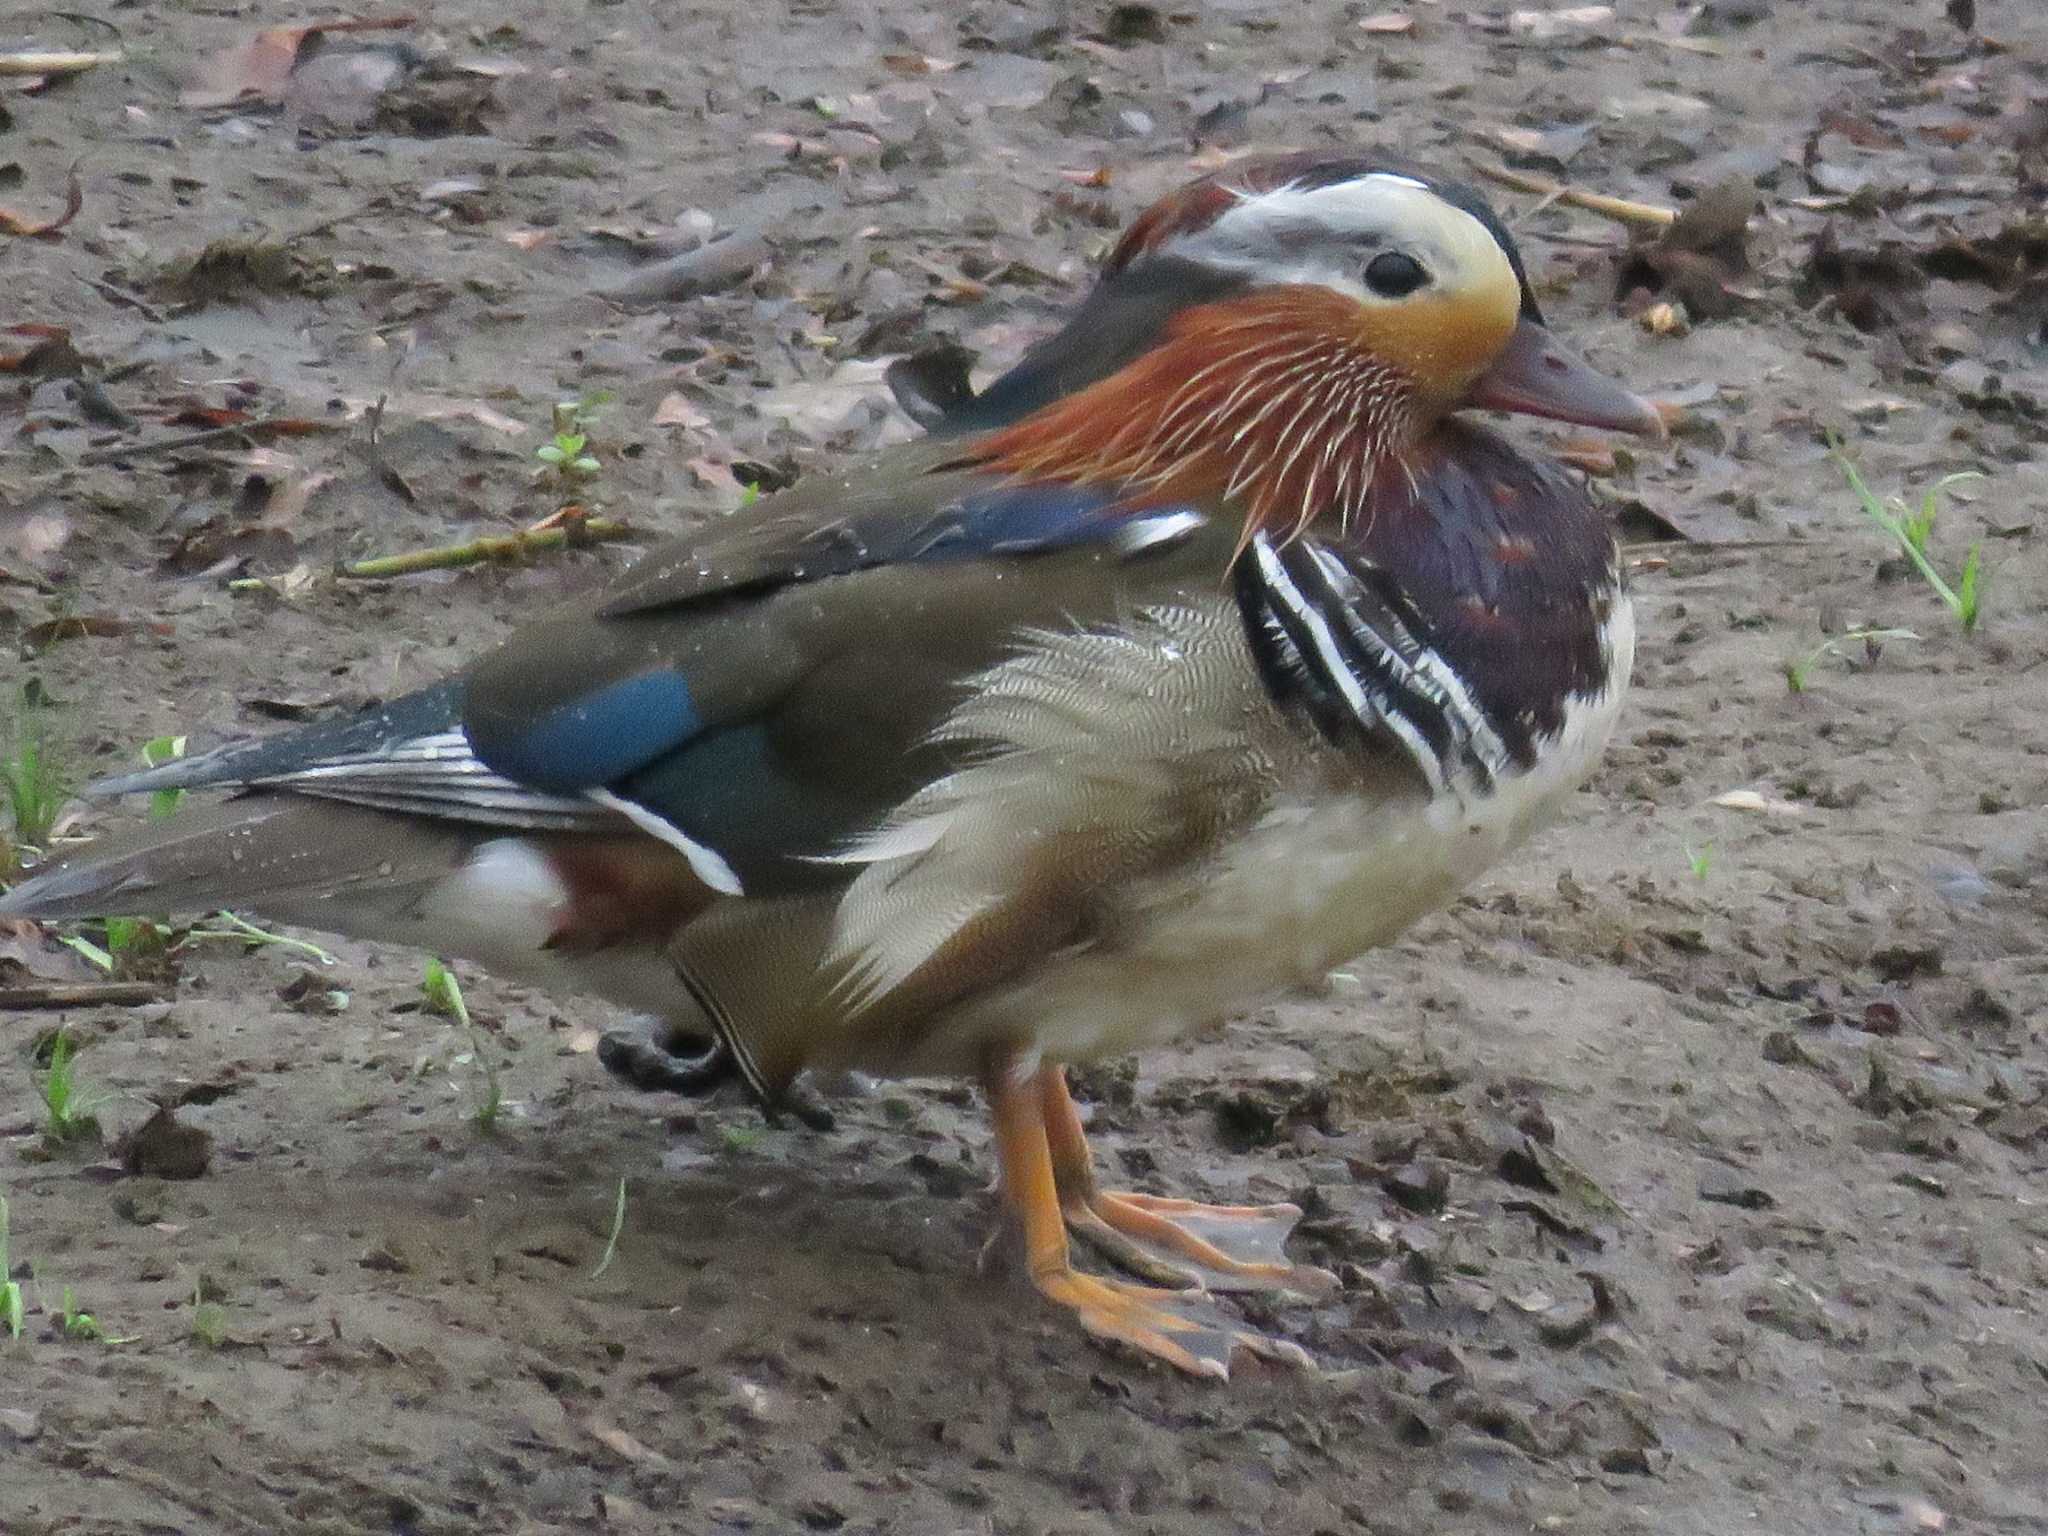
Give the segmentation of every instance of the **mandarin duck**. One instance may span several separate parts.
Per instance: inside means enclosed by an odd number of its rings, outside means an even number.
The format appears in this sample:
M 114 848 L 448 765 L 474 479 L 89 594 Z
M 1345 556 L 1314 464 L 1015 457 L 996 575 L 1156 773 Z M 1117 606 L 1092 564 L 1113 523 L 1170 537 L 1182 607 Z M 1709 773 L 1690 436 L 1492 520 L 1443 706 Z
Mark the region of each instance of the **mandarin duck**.
M 677 1039 L 715 1042 L 669 1081 L 699 1087 L 730 1063 L 770 1106 L 807 1070 L 977 1079 L 991 1102 L 1000 1179 L 1037 1289 L 1093 1331 L 1200 1375 L 1227 1376 L 1235 1350 L 1302 1358 L 1219 1308 L 1213 1289 L 1321 1289 L 1329 1277 L 1284 1256 L 1294 1207 L 1218 1207 L 1100 1188 L 1064 1068 L 1161 1044 L 1323 975 L 1441 906 L 1557 809 L 1603 751 L 1631 669 L 1633 621 L 1608 525 L 1578 481 L 1458 413 L 1483 407 L 1656 435 L 1659 413 L 1579 360 L 1546 329 L 1512 237 L 1473 191 L 1372 157 L 1295 156 L 1243 161 L 1182 188 L 1131 225 L 1074 320 L 983 393 L 934 412 L 929 436 L 766 498 L 642 556 L 592 600 L 528 626 L 458 675 L 359 716 L 239 744 L 99 785 L 100 793 L 224 787 L 231 799 L 77 851 L 0 898 L 0 912 L 49 918 L 236 905 L 290 923 L 424 948 L 661 1015 Z M 1134 1279 L 1076 1269 L 1068 1237 L 1087 1238 Z

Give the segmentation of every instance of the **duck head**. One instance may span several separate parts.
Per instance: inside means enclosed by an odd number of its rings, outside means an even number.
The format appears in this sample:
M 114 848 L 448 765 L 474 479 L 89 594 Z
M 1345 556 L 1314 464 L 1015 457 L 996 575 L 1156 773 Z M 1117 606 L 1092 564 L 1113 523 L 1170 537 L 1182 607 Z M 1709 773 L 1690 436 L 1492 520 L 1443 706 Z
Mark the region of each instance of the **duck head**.
M 1008 421 L 972 451 L 972 460 L 1030 478 L 1129 484 L 1142 502 L 1223 494 L 1244 508 L 1247 532 L 1288 533 L 1332 515 L 1347 523 L 1364 512 L 1381 469 L 1420 449 L 1447 415 L 1465 408 L 1511 411 L 1604 429 L 1661 436 L 1665 426 L 1655 407 L 1592 369 L 1546 327 L 1512 236 L 1473 190 L 1371 159 L 1291 156 L 1245 161 L 1186 186 L 1135 220 L 1111 256 L 1100 284 L 1070 325 L 991 388 L 976 405 Z

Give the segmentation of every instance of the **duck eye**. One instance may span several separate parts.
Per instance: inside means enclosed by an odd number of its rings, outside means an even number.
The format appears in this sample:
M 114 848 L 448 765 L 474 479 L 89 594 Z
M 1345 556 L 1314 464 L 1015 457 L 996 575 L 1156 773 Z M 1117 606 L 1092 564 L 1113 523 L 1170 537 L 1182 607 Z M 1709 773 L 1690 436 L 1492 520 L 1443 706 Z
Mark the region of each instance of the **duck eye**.
M 1428 274 L 1419 262 L 1404 253 L 1390 251 L 1374 256 L 1365 269 L 1365 282 L 1374 294 L 1387 299 L 1399 299 L 1412 293 L 1428 282 Z

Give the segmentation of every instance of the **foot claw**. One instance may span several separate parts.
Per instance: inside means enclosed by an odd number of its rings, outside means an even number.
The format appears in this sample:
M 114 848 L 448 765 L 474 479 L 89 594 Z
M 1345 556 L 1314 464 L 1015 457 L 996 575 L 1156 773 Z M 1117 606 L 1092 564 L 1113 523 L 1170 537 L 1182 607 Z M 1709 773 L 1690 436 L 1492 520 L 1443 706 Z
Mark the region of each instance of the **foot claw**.
M 647 1034 L 631 1031 L 610 1031 L 599 1038 L 597 1056 L 607 1071 L 629 1085 L 646 1092 L 666 1092 L 688 1097 L 707 1097 L 729 1082 L 745 1082 L 734 1054 L 722 1040 L 707 1041 L 694 1036 Z M 831 1131 L 837 1123 L 832 1110 L 799 1084 L 793 1084 L 773 1101 L 757 1100 L 763 1112 L 772 1122 L 785 1109 L 812 1130 Z
M 1304 1368 L 1313 1366 L 1308 1354 L 1292 1342 L 1273 1339 L 1237 1324 L 1200 1292 L 1163 1291 L 1065 1270 L 1033 1278 L 1045 1296 L 1073 1310 L 1085 1329 L 1096 1337 L 1125 1344 L 1196 1376 L 1228 1381 L 1233 1356 L 1240 1350 L 1266 1360 Z
M 1302 1214 L 1290 1203 L 1267 1206 L 1218 1206 L 1127 1192 L 1097 1192 L 1066 1206 L 1067 1227 L 1118 1266 L 1155 1284 L 1223 1291 L 1289 1291 L 1312 1297 L 1328 1294 L 1337 1284 L 1330 1272 L 1287 1260 L 1283 1244 Z
M 737 1075 L 736 1064 L 722 1043 L 655 1038 L 637 1031 L 609 1031 L 598 1039 L 597 1059 L 608 1072 L 631 1086 L 648 1092 L 666 1092 L 695 1097 L 707 1094 Z M 701 1053 L 693 1055 L 676 1048 L 687 1043 L 702 1046 Z

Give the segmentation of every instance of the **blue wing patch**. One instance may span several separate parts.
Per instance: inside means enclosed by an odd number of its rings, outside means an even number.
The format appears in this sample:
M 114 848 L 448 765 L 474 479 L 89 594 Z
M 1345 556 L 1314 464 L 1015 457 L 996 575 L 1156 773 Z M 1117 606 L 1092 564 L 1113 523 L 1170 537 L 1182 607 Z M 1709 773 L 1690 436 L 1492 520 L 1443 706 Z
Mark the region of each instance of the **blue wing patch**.
M 491 768 L 521 783 L 553 793 L 569 793 L 610 785 L 640 770 L 697 735 L 703 727 L 684 677 L 664 668 L 620 679 L 537 714 L 517 732 L 495 733 L 484 756 Z
M 888 567 L 1027 560 L 1057 551 L 1100 547 L 1107 559 L 1128 560 L 1177 542 L 1205 521 L 1187 505 L 1131 510 L 1121 487 L 983 482 L 917 515 L 892 506 L 770 539 L 744 574 L 679 601 L 601 610 L 597 621 L 571 618 L 530 628 L 473 671 L 461 721 L 468 742 L 482 764 L 523 786 L 555 795 L 606 794 L 645 811 L 744 872 L 749 892 L 787 863 L 786 879 L 801 886 L 807 869 L 789 861 L 789 850 L 825 851 L 873 811 L 874 775 L 855 773 L 843 793 L 831 765 L 784 765 L 774 743 L 777 712 L 816 662 L 801 638 L 803 603 L 780 609 L 771 594 Z M 832 644 L 859 644 L 857 626 Z
M 543 647 L 503 677 L 493 676 L 486 707 L 473 691 L 463 725 L 477 754 L 492 769 L 527 786 L 557 794 L 613 787 L 677 754 L 745 724 L 754 710 L 730 717 L 714 702 L 695 698 L 684 671 L 657 663 L 582 691 L 576 667 L 564 667 Z M 1099 543 L 1123 558 L 1172 542 L 1200 525 L 1203 517 L 1188 507 L 1151 508 L 1131 514 L 1117 488 L 1027 483 L 980 489 L 913 521 L 894 514 L 833 525 L 809 537 L 785 569 L 783 585 L 820 581 L 879 567 L 1029 556 Z M 551 685 L 533 682 L 534 669 L 551 674 Z M 748 644 L 727 630 L 727 643 Z

